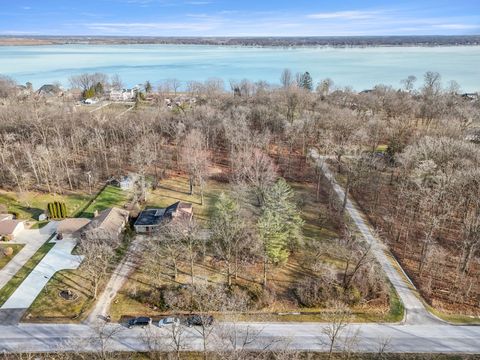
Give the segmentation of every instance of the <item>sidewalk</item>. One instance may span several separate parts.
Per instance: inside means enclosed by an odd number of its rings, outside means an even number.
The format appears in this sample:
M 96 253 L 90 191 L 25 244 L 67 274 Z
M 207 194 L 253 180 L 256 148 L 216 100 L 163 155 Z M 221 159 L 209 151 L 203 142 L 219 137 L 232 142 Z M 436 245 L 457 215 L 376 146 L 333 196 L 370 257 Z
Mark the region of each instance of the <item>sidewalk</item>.
M 57 226 L 57 222 L 53 221 L 40 229 L 24 230 L 18 234 L 12 244 L 26 244 L 7 265 L 0 270 L 0 289 L 4 287 L 13 277 L 26 263 L 51 236 L 56 230 Z

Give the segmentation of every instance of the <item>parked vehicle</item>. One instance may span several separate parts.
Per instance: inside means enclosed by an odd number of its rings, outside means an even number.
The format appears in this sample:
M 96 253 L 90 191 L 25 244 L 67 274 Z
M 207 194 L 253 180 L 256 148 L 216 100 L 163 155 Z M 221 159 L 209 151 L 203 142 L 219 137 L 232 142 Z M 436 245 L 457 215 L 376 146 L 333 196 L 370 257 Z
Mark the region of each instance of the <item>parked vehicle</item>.
M 212 316 L 203 316 L 195 314 L 188 317 L 186 321 L 188 327 L 197 326 L 210 326 L 212 325 L 214 320 Z
M 176 317 L 168 317 L 162 319 L 158 322 L 158 326 L 161 327 L 175 326 L 179 326 L 180 324 L 180 319 Z
M 138 317 L 130 320 L 129 319 L 127 326 L 129 329 L 135 327 L 140 327 L 144 328 L 152 324 L 152 319 L 148 317 Z

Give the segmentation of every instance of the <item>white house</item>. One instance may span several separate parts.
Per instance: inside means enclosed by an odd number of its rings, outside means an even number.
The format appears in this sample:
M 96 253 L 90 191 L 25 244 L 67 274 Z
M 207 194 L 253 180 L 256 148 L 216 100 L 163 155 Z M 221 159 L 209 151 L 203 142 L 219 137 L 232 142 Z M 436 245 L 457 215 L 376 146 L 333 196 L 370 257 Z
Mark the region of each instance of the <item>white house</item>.
M 133 100 L 135 97 L 135 90 L 133 89 L 128 89 L 116 90 L 112 89 L 109 93 L 109 99 L 112 101 L 124 101 Z
M 2 220 L 4 221 L 0 221 L 0 238 L 5 238 L 5 237 L 9 240 L 13 240 L 18 233 L 24 230 L 24 223 L 23 221 L 15 220 Z
M 0 214 L 0 221 L 9 220 L 13 220 L 14 218 L 15 217 L 11 214 Z

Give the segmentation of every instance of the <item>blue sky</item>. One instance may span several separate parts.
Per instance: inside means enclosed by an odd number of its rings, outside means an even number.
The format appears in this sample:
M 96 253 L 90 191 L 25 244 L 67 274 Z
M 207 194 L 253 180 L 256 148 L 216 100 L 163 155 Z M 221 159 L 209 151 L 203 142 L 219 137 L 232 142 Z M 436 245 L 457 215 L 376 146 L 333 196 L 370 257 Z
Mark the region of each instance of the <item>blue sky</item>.
M 246 0 L 227 1 L 223 0 L 74 0 L 0 0 L 0 35 L 67 35 L 170 36 L 347 36 L 374 35 L 445 35 L 480 34 L 480 0 L 408 0 L 386 1 L 371 0 L 355 1 L 336 1 L 278 0 L 274 1 Z

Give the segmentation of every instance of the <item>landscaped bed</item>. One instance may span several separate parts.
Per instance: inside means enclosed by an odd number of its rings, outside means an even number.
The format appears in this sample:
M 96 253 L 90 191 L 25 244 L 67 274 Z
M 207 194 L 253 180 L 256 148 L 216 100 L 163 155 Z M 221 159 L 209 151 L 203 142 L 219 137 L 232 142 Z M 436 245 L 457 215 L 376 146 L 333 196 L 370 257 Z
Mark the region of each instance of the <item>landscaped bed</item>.
M 24 246 L 23 244 L 3 244 L 1 245 L 0 246 L 0 269 L 3 269 L 15 256 Z M 13 251 L 12 254 L 6 255 L 4 251 L 8 248 L 12 248 Z

